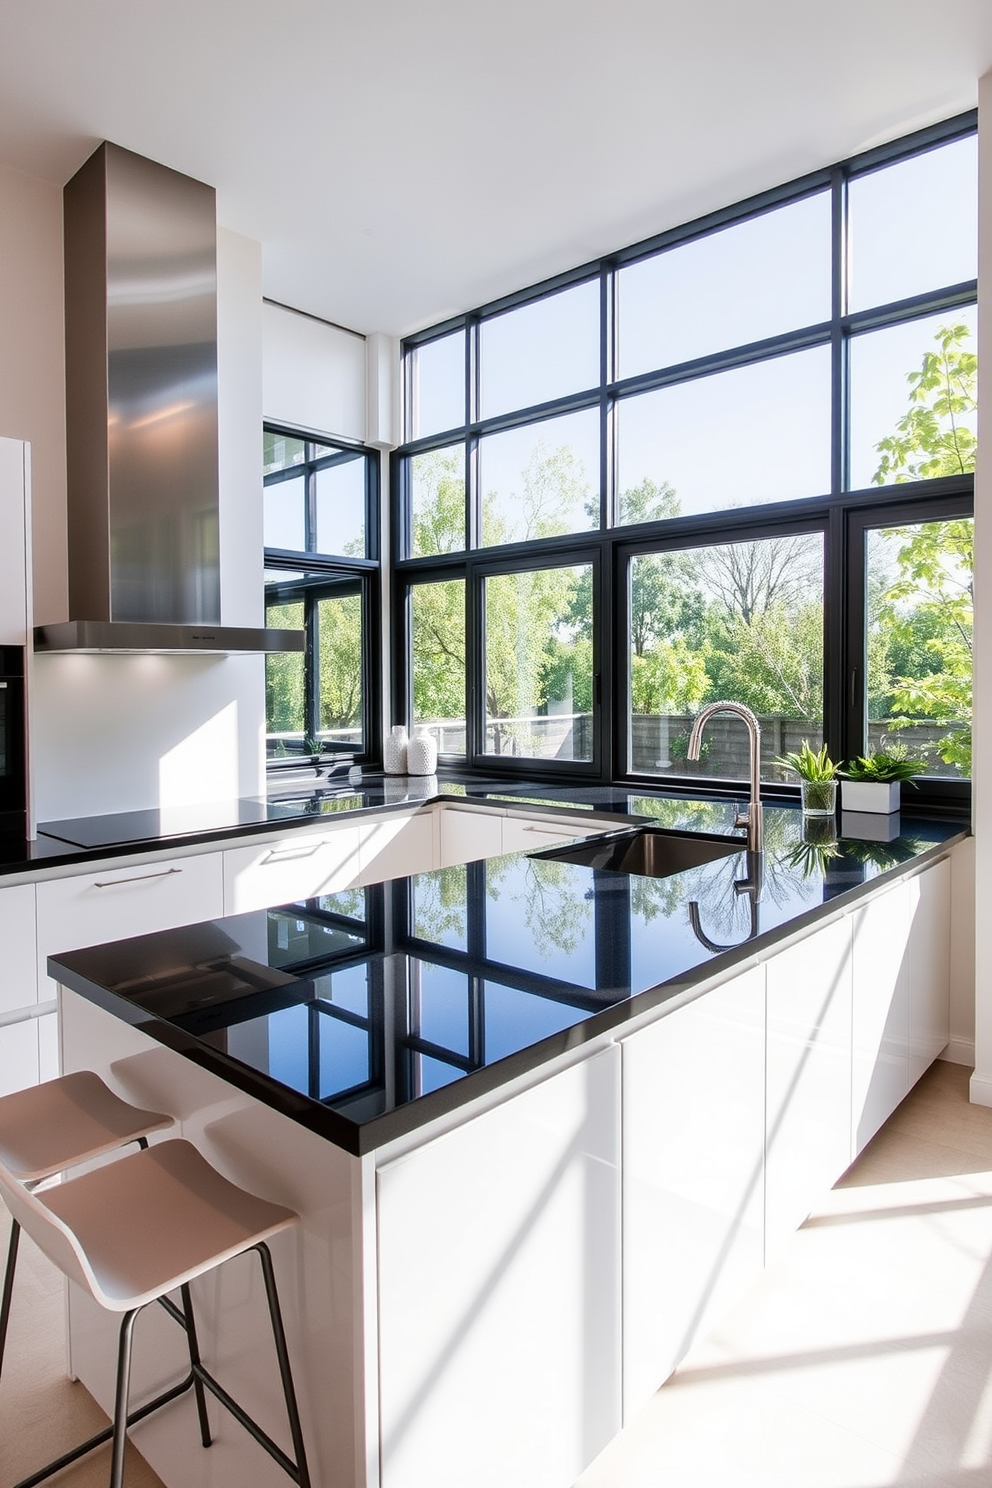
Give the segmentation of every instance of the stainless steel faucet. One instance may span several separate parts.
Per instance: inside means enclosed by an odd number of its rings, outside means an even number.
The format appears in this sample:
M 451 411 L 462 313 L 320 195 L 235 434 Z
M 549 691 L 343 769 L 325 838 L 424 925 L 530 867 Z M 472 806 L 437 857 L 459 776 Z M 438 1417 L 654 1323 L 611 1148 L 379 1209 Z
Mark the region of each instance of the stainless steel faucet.
M 736 828 L 744 827 L 747 831 L 747 844 L 749 853 L 760 853 L 763 849 L 763 829 L 762 808 L 760 800 L 760 728 L 757 718 L 746 705 L 730 701 L 719 701 L 709 704 L 694 719 L 686 756 L 690 760 L 698 760 L 703 729 L 713 715 L 722 712 L 732 713 L 743 719 L 748 729 L 750 756 L 750 801 L 748 811 L 737 815 L 734 824 Z

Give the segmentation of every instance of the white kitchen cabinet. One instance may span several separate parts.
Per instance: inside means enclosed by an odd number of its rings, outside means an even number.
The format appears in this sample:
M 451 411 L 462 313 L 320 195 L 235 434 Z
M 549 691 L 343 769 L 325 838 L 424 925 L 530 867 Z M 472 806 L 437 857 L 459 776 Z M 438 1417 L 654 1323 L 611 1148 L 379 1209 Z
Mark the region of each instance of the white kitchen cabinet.
M 39 1080 L 43 1082 L 56 1077 L 60 1074 L 60 1056 L 58 1018 L 57 1012 L 53 1011 L 37 1018 L 39 1075 Z
M 766 1264 L 773 1258 L 851 1161 L 851 918 L 843 917 L 769 958 L 766 964 L 767 1028 L 766 1102 Z
M 2 947 L 3 969 L 0 984 L 0 1015 L 35 1004 L 39 997 L 36 933 L 36 907 L 35 884 L 11 884 L 0 889 L 0 943 Z
M 301 829 L 284 837 L 274 837 L 263 843 L 228 849 L 224 852 L 224 913 L 235 914 L 334 892 L 351 887 L 358 881 L 360 869 L 360 829 L 356 822 L 345 825 L 328 825 L 319 830 Z
M 437 853 L 438 813 L 433 809 L 394 816 L 380 817 L 362 824 L 360 831 L 360 867 L 357 882 L 363 884 L 381 882 L 387 879 L 431 871 L 436 865 Z
M 623 1339 L 624 1419 L 628 1421 L 672 1372 L 693 1341 L 760 1272 L 763 1262 L 763 1209 L 765 968 L 759 965 L 623 1040 Z
M 47 977 L 46 962 L 50 954 L 214 918 L 224 912 L 222 853 L 217 852 L 142 863 L 127 863 L 85 874 L 43 881 L 37 884 L 37 929 L 39 994 L 42 1001 L 57 997 L 56 984 Z
M 580 817 L 566 818 L 547 817 L 538 815 L 528 816 L 508 812 L 503 818 L 502 849 L 504 853 L 519 851 L 533 852 L 562 841 L 606 831 L 615 830 L 621 824 L 587 820 Z
M 915 880 L 902 880 L 863 904 L 852 916 L 852 1119 L 854 1156 L 861 1151 L 909 1090 L 908 1034 L 910 970 L 909 947 L 913 907 L 919 892 Z
M 38 1084 L 39 1064 L 38 1018 L 28 1017 L 18 1022 L 0 1027 L 0 1096 Z
M 440 809 L 440 855 L 439 866 L 443 868 L 501 854 L 503 850 L 503 817 L 499 811 L 484 807 L 474 807 L 445 803 Z
M 382 1488 L 567 1488 L 620 1427 L 619 1148 L 619 1051 L 613 1046 L 381 1168 L 377 1174 L 378 1314 Z
M 907 1089 L 911 1089 L 949 1041 L 951 860 L 947 859 L 910 880 L 909 887 L 914 890 L 907 956 L 909 971 L 909 993 L 907 1027 Z

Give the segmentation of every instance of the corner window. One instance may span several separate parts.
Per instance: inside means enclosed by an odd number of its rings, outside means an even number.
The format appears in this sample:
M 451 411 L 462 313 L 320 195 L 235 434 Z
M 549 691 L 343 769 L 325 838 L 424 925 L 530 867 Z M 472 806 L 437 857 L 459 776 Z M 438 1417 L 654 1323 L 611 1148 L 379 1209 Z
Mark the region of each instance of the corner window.
M 372 712 L 369 695 L 375 684 L 371 628 L 375 611 L 372 599 L 378 573 L 371 548 L 375 525 L 376 458 L 363 450 L 341 447 L 268 428 L 263 433 L 263 466 L 266 624 L 272 627 L 304 628 L 305 652 L 266 656 L 266 716 L 267 756 L 271 765 L 291 764 L 305 758 L 342 754 L 364 757 L 375 749 L 368 730 Z

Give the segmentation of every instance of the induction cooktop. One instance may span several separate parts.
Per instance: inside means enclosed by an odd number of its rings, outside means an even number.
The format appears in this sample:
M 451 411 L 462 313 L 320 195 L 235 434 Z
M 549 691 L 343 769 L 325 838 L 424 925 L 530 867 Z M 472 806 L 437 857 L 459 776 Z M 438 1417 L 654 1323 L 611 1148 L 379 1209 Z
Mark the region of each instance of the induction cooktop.
M 38 832 L 81 848 L 98 848 L 196 835 L 208 832 L 244 828 L 282 820 L 299 819 L 300 807 L 267 802 L 260 798 L 242 798 L 230 801 L 148 809 L 39 823 Z

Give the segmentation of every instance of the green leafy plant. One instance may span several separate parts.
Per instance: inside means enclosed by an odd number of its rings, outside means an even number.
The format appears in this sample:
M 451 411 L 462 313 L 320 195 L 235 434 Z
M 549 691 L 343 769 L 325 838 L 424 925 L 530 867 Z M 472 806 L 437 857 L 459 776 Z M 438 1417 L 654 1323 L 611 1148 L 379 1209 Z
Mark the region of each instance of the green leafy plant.
M 777 758 L 774 763 L 797 774 L 802 780 L 814 782 L 828 782 L 834 780 L 838 772 L 838 765 L 830 760 L 826 743 L 817 751 L 813 751 L 808 740 L 804 740 L 799 751 L 791 752 Z
M 853 782 L 878 783 L 907 782 L 915 786 L 916 782 L 914 778 L 918 771 L 918 763 L 907 758 L 905 749 L 896 746 L 889 751 L 875 751 L 851 761 L 840 773 Z

